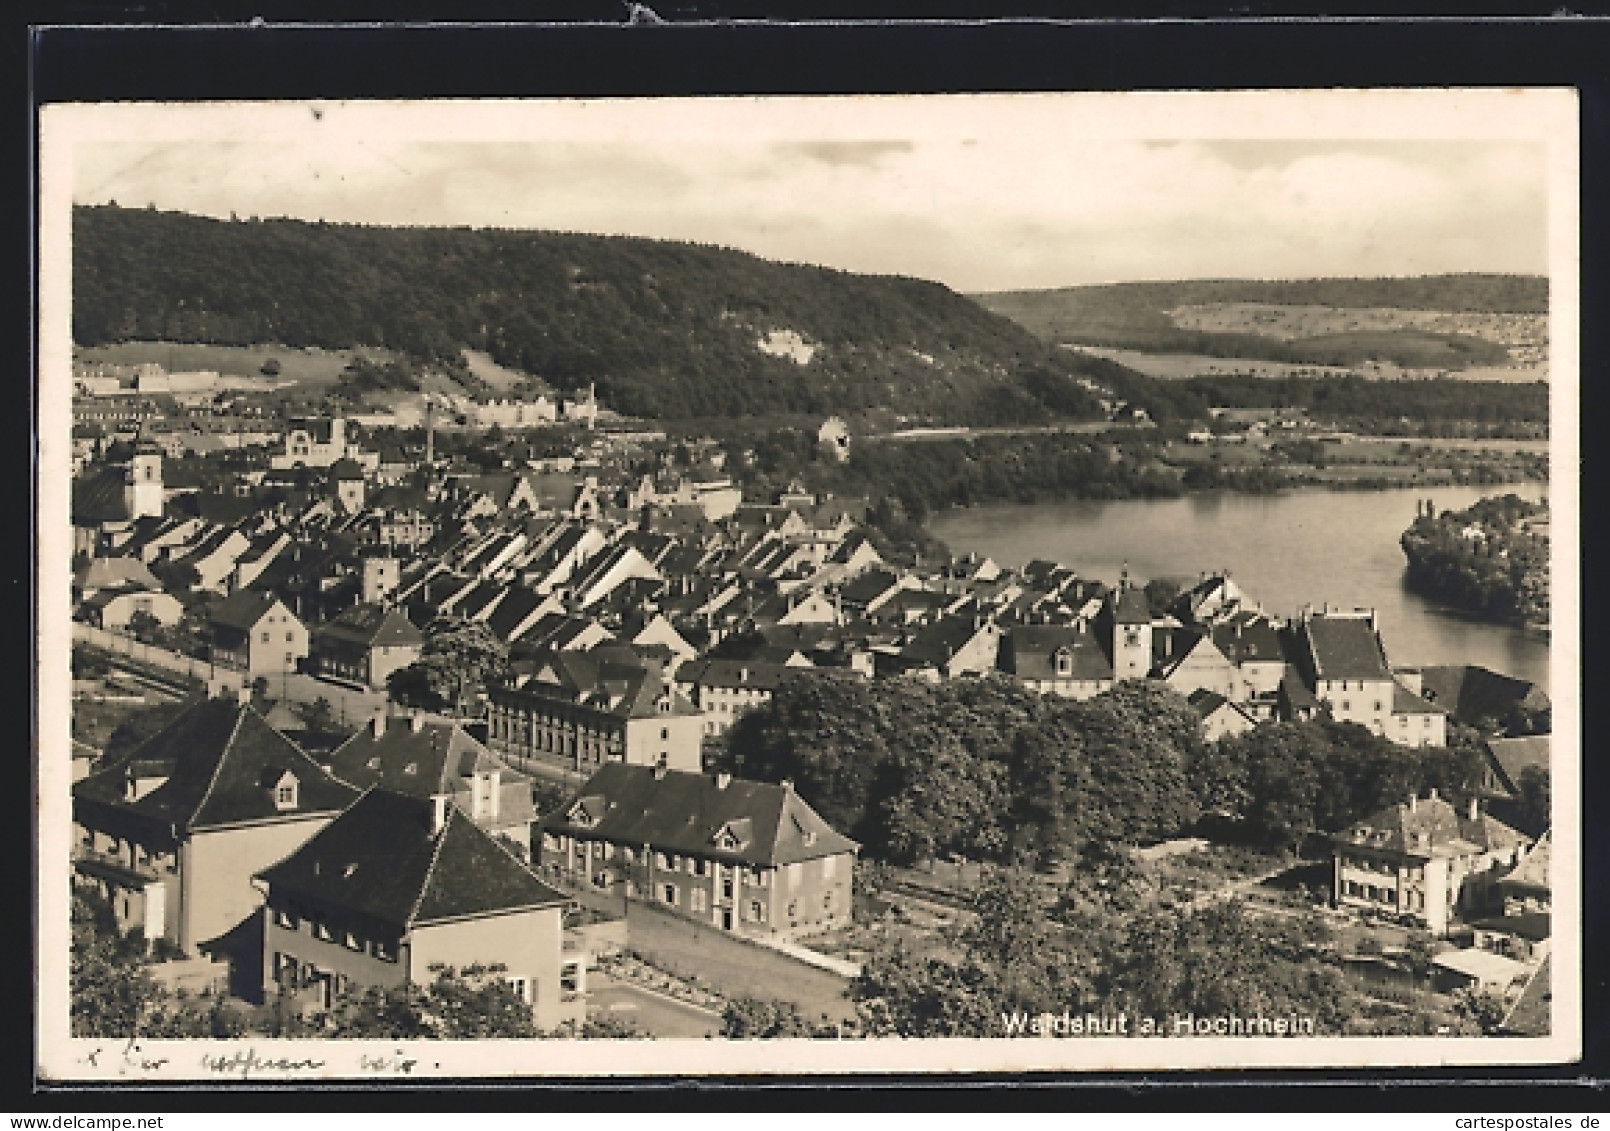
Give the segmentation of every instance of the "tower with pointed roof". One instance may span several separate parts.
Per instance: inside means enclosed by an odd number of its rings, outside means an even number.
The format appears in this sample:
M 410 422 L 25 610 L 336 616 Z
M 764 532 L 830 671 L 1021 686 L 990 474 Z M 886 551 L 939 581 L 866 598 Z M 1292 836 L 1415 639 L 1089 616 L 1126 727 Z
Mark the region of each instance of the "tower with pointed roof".
M 147 439 L 142 439 L 137 444 L 129 465 L 124 494 L 129 519 L 134 520 L 144 517 L 161 517 L 164 510 L 164 493 L 162 469 L 163 452 L 158 445 Z

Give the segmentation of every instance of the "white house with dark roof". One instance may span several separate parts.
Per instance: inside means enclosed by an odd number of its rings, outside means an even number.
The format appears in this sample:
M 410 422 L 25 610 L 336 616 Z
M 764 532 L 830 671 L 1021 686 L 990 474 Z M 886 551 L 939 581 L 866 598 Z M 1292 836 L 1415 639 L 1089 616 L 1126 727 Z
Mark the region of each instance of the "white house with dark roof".
M 1085 622 L 1061 625 L 1022 625 L 1012 627 L 1000 641 L 999 664 L 1001 670 L 1033 690 L 1074 699 L 1087 699 L 1110 689 L 1114 682 L 1112 664 L 1104 648 Z
M 73 788 L 74 868 L 77 881 L 97 886 L 110 901 L 121 930 L 141 929 L 148 941 L 163 938 L 187 953 L 221 940 L 253 915 L 261 899 L 251 882 L 253 873 L 299 846 L 355 800 L 358 792 L 329 774 L 248 705 L 227 699 L 210 699 L 189 707 L 143 744 L 115 760 L 98 762 Z
M 236 592 L 214 607 L 210 615 L 211 645 L 210 657 L 214 665 L 244 674 L 249 678 L 296 671 L 300 661 L 309 655 L 309 633 L 306 627 L 284 603 L 271 593 L 248 589 Z
M 541 867 L 602 891 L 623 891 L 724 931 L 747 935 L 787 938 L 835 929 L 850 922 L 854 858 L 859 846 L 833 829 L 786 782 L 779 784 L 640 766 L 609 765 L 594 774 L 567 805 L 539 823 Z
M 281 989 L 323 1009 L 343 992 L 432 982 L 436 968 L 491 968 L 531 1008 L 534 1025 L 544 1031 L 585 1019 L 585 953 L 565 952 L 563 915 L 571 900 L 549 886 L 444 795 L 418 798 L 374 786 L 305 845 L 257 873 L 265 894 L 261 990 L 265 998 Z
M 1337 721 L 1356 722 L 1393 741 L 1409 746 L 1446 745 L 1446 711 L 1405 687 L 1393 673 L 1380 638 L 1375 610 L 1329 611 L 1307 612 L 1293 625 L 1295 662 L 1314 694 Z
M 422 653 L 425 637 L 401 610 L 374 603 L 362 603 L 347 609 L 334 619 L 315 628 L 311 635 L 311 655 L 320 674 L 340 680 L 355 682 L 377 689 L 384 688 L 391 673 L 417 662 Z
M 1524 835 L 1481 810 L 1475 797 L 1461 811 L 1432 790 L 1427 798 L 1410 797 L 1407 802 L 1387 807 L 1332 837 L 1333 897 L 1338 905 L 1386 912 L 1414 919 L 1438 935 L 1445 935 L 1455 918 L 1482 914 L 1502 902 L 1497 882 L 1520 862 L 1530 841 Z

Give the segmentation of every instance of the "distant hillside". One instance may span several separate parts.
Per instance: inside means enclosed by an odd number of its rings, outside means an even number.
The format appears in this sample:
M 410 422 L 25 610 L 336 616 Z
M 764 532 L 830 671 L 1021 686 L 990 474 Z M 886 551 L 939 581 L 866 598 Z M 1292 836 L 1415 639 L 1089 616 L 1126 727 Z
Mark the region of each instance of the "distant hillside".
M 1286 281 L 1210 280 L 1147 283 L 979 294 L 972 297 L 989 310 L 1007 316 L 1045 341 L 1226 357 L 1242 357 L 1314 365 L 1356 365 L 1374 359 L 1409 367 L 1459 368 L 1509 363 L 1509 353 L 1499 344 L 1466 334 L 1413 330 L 1321 335 L 1292 339 L 1268 334 L 1190 329 L 1177 326 L 1168 312 L 1179 308 L 1231 304 L 1261 304 L 1285 307 L 1320 306 L 1359 310 L 1383 308 L 1418 311 L 1529 315 L 1547 313 L 1548 279 L 1535 276 L 1467 274 L 1415 278 L 1325 279 Z
M 139 339 L 241 345 L 271 343 L 339 349 L 382 346 L 417 358 L 457 365 L 463 348 L 483 351 L 498 364 L 536 374 L 563 391 L 595 383 L 603 402 L 626 413 L 664 419 L 785 413 L 846 414 L 887 407 L 917 423 L 1002 424 L 1100 416 L 1095 396 L 1075 379 L 1081 375 L 1130 397 L 1156 384 L 1118 365 L 1051 348 L 1017 325 L 936 283 L 776 263 L 731 250 L 690 244 L 546 232 L 367 227 L 282 220 L 220 221 L 176 213 L 103 206 L 78 208 L 74 215 L 74 335 L 80 346 Z

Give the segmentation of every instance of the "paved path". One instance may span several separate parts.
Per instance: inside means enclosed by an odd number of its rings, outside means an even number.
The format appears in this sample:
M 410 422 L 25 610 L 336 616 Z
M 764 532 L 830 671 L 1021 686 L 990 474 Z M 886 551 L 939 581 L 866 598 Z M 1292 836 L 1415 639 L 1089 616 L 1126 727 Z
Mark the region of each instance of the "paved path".
M 617 982 L 600 973 L 589 975 L 589 1014 L 597 1017 L 608 1016 L 634 1025 L 646 1035 L 658 1038 L 701 1038 L 720 1034 L 722 1019 L 715 1013 L 627 983 Z
M 668 973 L 683 977 L 696 976 L 728 1000 L 743 996 L 790 1001 L 798 1005 L 806 1019 L 814 1021 L 823 1015 L 834 1021 L 854 1020 L 855 1008 L 845 995 L 848 978 L 804 963 L 788 955 L 633 899 L 626 914 L 628 947 Z M 568 886 L 562 890 L 584 904 L 613 915 L 620 915 L 623 901 L 619 895 L 607 895 Z

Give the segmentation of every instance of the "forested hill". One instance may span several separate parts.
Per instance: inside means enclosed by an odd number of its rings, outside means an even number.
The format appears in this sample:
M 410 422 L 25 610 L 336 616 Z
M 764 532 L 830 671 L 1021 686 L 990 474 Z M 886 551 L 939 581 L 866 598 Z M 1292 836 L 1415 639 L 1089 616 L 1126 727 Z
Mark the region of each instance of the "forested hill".
M 1499 313 L 1546 313 L 1548 309 L 1548 280 L 1541 276 L 1497 274 L 1453 274 L 1420 277 L 1332 278 L 1294 280 L 1197 280 L 1123 283 L 1107 285 L 983 293 L 971 297 L 989 309 L 1013 318 L 1038 333 L 1052 335 L 1057 328 L 1082 322 L 1133 321 L 1137 316 L 1189 306 L 1228 303 Z
M 1151 383 L 1116 365 L 1052 350 L 1021 327 L 936 283 L 777 263 L 722 248 L 630 238 L 525 231 L 369 227 L 280 220 L 226 221 L 111 205 L 77 208 L 74 217 L 74 334 L 81 346 L 133 339 L 326 347 L 386 346 L 422 359 L 454 359 L 462 347 L 484 349 L 503 364 L 537 374 L 561 390 L 596 382 L 602 401 L 619 411 L 657 418 L 860 411 L 884 407 L 923 423 L 997 424 L 1098 416 L 1096 398 L 1074 379 L 1082 374 L 1109 388 Z

